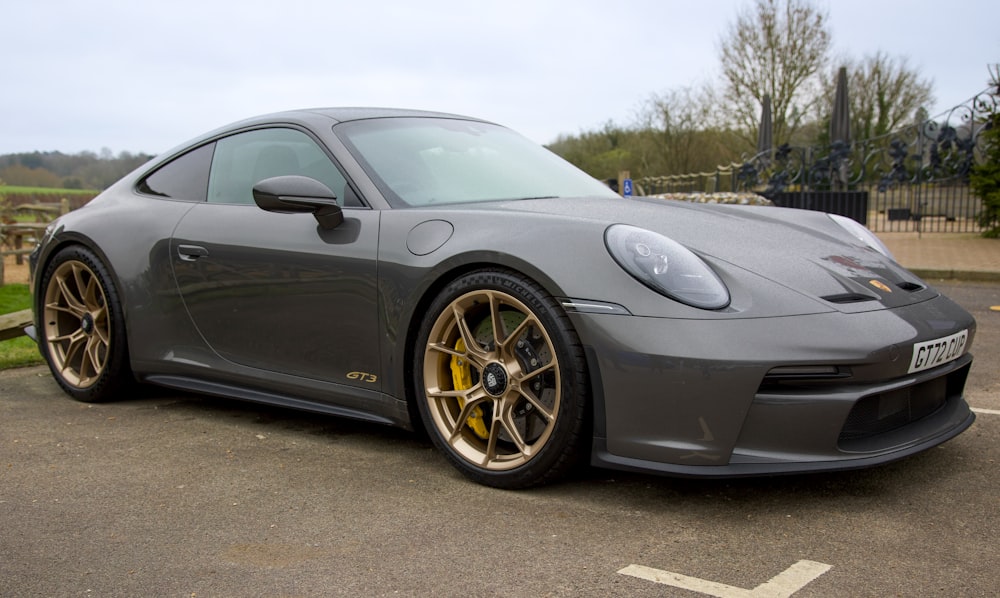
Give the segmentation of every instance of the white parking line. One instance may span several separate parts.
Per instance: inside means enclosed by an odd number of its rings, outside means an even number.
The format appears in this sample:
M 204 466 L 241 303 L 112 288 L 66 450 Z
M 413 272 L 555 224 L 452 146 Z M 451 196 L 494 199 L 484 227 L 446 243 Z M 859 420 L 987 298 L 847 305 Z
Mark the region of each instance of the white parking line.
M 980 408 L 971 408 L 971 411 L 978 413 L 985 414 L 996 415 L 1000 415 L 1000 410 L 996 410 Z
M 750 590 L 670 572 L 633 564 L 618 571 L 619 574 L 627 575 L 720 598 L 787 598 L 829 570 L 833 566 L 813 561 L 801 560 L 768 581 Z

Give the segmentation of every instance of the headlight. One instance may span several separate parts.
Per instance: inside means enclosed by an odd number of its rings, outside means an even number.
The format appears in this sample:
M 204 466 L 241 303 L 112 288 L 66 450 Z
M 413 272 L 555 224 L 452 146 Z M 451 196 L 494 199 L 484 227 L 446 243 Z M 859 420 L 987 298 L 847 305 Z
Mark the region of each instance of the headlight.
M 728 290 L 713 270 L 689 249 L 662 235 L 630 225 L 616 224 L 606 229 L 605 240 L 610 254 L 625 271 L 650 288 L 673 299 L 694 307 L 705 309 L 722 309 L 731 302 Z
M 844 216 L 833 214 L 827 214 L 830 218 L 848 232 L 851 236 L 893 260 L 895 259 L 885 245 L 867 228 L 853 219 Z

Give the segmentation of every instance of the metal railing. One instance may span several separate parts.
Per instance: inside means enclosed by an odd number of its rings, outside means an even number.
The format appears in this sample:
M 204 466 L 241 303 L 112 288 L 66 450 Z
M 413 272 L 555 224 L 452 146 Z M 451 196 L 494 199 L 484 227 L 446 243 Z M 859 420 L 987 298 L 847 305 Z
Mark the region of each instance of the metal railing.
M 742 162 L 719 166 L 716 171 L 642 178 L 636 181 L 645 194 L 678 193 L 706 193 L 752 191 L 767 197 L 778 205 L 834 212 L 852 217 L 878 232 L 980 232 L 978 218 L 983 202 L 970 191 L 968 176 L 972 167 L 983 159 L 980 137 L 987 116 L 997 109 L 998 96 L 989 88 L 966 102 L 938 116 L 879 137 L 847 143 L 837 142 L 825 147 L 794 147 L 787 145 L 749 157 Z

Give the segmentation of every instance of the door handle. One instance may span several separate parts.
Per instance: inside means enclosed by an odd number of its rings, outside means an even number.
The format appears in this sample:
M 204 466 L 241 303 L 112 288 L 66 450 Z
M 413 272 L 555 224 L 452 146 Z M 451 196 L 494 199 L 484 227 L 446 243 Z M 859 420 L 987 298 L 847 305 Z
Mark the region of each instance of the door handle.
M 192 245 L 179 245 L 177 249 L 180 259 L 186 261 L 194 261 L 200 258 L 208 256 L 208 250 L 204 247 Z

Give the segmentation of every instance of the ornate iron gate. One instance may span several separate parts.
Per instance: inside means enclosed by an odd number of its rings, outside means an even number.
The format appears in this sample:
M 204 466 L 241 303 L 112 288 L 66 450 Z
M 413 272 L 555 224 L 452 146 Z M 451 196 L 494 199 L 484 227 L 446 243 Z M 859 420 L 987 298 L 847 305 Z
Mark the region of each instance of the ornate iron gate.
M 714 172 L 643 178 L 637 181 L 646 194 L 698 192 L 702 193 L 752 191 L 769 198 L 778 205 L 838 213 L 854 218 L 877 232 L 897 231 L 940 232 L 979 232 L 977 218 L 983 203 L 969 190 L 968 179 L 970 170 L 982 157 L 979 137 L 984 127 L 985 116 L 997 109 L 997 96 L 986 90 L 967 102 L 939 116 L 880 137 L 847 143 L 839 141 L 825 147 L 793 147 L 785 144 L 772 151 L 761 152 L 741 162 L 720 167 Z

